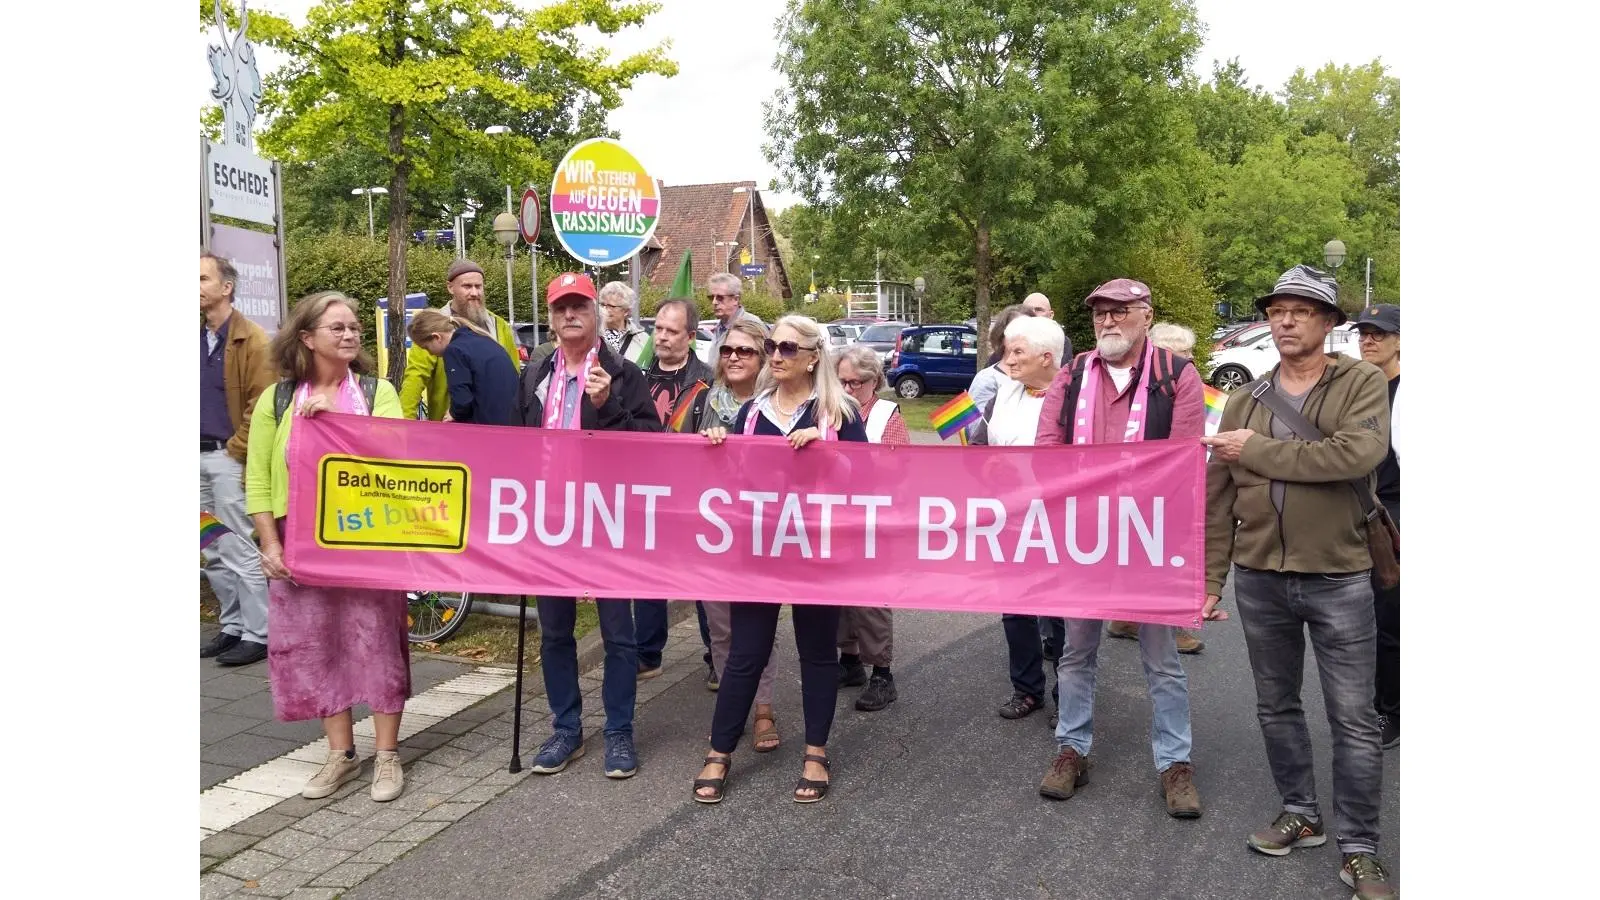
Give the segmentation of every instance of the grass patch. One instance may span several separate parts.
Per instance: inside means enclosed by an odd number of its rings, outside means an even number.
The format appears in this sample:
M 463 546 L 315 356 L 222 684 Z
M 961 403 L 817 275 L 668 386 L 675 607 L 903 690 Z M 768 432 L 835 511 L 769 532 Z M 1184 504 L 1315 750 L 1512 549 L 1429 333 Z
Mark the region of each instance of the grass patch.
M 898 404 L 908 430 L 931 433 L 935 431 L 929 420 L 929 414 L 951 400 L 954 395 L 926 394 L 913 400 L 906 400 L 899 398 L 889 389 L 880 393 L 880 397 Z

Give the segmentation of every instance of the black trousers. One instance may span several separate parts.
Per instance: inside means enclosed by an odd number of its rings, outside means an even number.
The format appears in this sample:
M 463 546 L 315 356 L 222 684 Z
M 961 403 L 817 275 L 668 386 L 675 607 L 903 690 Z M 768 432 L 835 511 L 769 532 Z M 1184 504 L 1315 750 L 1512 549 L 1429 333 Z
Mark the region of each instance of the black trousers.
M 1042 702 L 1046 694 L 1047 683 L 1042 630 L 1047 628 L 1057 650 L 1064 648 L 1065 640 L 1064 619 L 1007 613 L 1001 616 L 1007 645 L 1011 679 L 1014 690 L 1025 693 Z
M 718 692 L 712 724 L 712 748 L 719 753 L 732 753 L 742 735 L 757 692 L 759 679 L 773 651 L 780 608 L 779 603 L 735 602 L 730 604 L 730 649 Z M 800 663 L 806 744 L 825 747 L 836 708 L 838 685 L 837 636 L 841 607 L 798 603 L 792 607 L 793 626 Z
M 1374 601 L 1377 624 L 1377 660 L 1375 684 L 1375 706 L 1379 714 L 1394 717 L 1398 716 L 1400 708 L 1400 585 L 1390 589 L 1380 589 L 1374 583 Z M 1379 498 L 1399 529 L 1400 523 L 1400 500 L 1398 496 Z

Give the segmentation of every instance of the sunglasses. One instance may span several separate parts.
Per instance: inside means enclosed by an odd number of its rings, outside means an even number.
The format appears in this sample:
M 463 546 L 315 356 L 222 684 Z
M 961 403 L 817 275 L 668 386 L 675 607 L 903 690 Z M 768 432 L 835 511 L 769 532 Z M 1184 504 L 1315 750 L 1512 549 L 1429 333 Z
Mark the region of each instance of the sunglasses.
M 719 347 L 719 356 L 723 359 L 729 359 L 736 356 L 740 359 L 749 359 L 757 357 L 760 352 L 759 348 L 742 346 L 732 346 L 724 344 Z
M 792 341 L 775 342 L 769 338 L 764 341 L 763 347 L 769 356 L 776 355 L 784 359 L 794 359 L 800 350 L 816 351 L 816 345 L 805 346 Z
M 707 295 L 708 300 L 714 302 L 718 301 L 739 299 L 739 295 L 713 294 L 715 293 Z

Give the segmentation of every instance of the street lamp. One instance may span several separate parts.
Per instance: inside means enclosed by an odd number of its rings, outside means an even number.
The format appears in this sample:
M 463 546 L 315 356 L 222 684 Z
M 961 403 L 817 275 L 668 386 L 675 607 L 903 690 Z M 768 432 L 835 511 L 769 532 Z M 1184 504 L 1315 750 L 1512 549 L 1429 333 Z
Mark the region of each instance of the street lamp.
M 1333 271 L 1336 280 L 1337 269 L 1343 264 L 1346 258 L 1346 245 L 1340 240 L 1334 239 L 1327 242 L 1323 247 L 1324 260 L 1329 269 Z
M 513 249 L 520 232 L 518 217 L 510 212 L 496 214 L 493 224 L 493 232 L 496 239 L 505 249 L 505 255 L 508 313 L 508 322 L 514 326 Z
M 468 199 L 465 210 L 456 216 L 455 231 L 457 258 L 462 259 L 466 258 L 466 223 L 475 218 L 476 210 Z
M 370 187 L 368 188 L 358 188 L 351 191 L 351 195 L 358 195 L 365 194 L 367 198 L 367 202 L 369 217 L 369 239 L 375 239 L 375 231 L 372 194 L 388 194 L 388 190 L 383 187 Z
M 923 277 L 919 276 L 913 280 L 913 288 L 917 295 L 918 309 L 917 320 L 918 324 L 924 323 L 923 312 L 923 298 L 926 287 L 926 281 Z

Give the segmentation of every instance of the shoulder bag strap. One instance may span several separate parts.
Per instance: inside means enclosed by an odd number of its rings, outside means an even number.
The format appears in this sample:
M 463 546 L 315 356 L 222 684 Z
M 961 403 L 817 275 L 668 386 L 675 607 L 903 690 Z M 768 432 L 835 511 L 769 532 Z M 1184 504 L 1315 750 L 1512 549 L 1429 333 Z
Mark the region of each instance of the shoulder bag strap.
M 1270 380 L 1262 379 L 1247 386 L 1252 397 L 1267 407 L 1276 417 L 1284 422 L 1302 439 L 1313 442 L 1324 440 L 1326 436 L 1301 413 L 1293 408 L 1273 387 Z M 1364 478 L 1347 482 L 1355 492 L 1362 507 L 1364 517 L 1370 524 L 1378 515 L 1378 508 L 1370 488 Z

